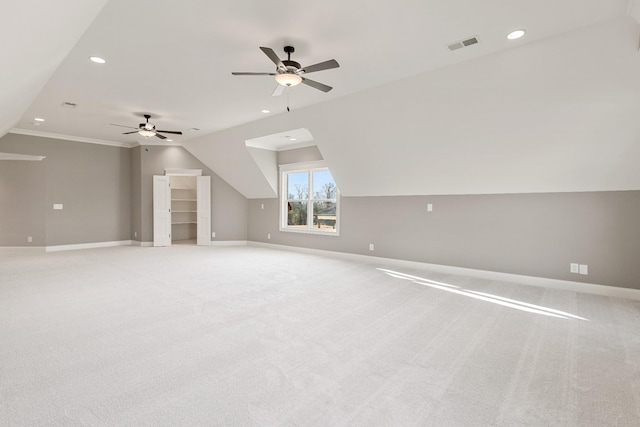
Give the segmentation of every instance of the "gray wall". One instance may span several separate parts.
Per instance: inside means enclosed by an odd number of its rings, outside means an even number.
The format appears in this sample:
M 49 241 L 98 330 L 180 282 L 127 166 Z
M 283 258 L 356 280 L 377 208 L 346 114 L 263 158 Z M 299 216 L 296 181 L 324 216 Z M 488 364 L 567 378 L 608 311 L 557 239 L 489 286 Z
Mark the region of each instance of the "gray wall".
M 46 190 L 45 186 L 46 166 L 45 161 L 10 161 L 0 161 L 0 246 L 44 246 L 46 237 L 45 228 L 45 204 Z M 31 244 L 27 240 L 29 236 L 33 237 Z
M 182 147 L 146 146 L 139 147 L 141 160 L 140 175 L 141 186 L 140 211 L 133 211 L 134 218 L 139 215 L 141 220 L 138 232 L 139 239 L 143 242 L 153 242 L 153 202 L 152 197 L 153 175 L 163 175 L 165 170 L 174 168 L 195 169 L 203 169 L 203 175 L 211 176 L 212 226 L 211 230 L 217 234 L 215 240 L 221 241 L 238 240 L 247 240 L 248 200 Z
M 249 240 L 253 241 L 392 258 L 493 271 L 640 289 L 640 191 L 621 191 L 617 192 L 553 193 L 528 194 L 372 197 L 342 197 L 340 236 L 318 236 L 279 231 L 279 205 L 277 199 L 254 199 L 249 202 Z M 571 262 L 589 265 L 588 276 L 568 273 Z M 375 252 L 368 251 L 370 242 L 375 244 Z M 427 212 L 427 203 L 433 204 L 433 212 Z
M 142 228 L 142 218 L 141 214 L 142 204 L 141 161 L 141 151 L 142 147 L 138 146 L 131 149 L 131 229 L 130 240 L 141 241 L 140 231 Z
M 313 145 L 313 146 L 298 148 L 297 149 L 285 150 L 277 152 L 277 161 L 278 165 L 309 162 L 323 160 L 323 158 L 317 146 Z
M 0 141 L 0 151 L 4 152 L 47 156 L 43 162 L 46 166 L 45 180 L 45 246 L 113 241 L 128 240 L 131 232 L 131 178 L 130 149 L 124 148 L 13 134 L 6 134 Z M 19 191 L 32 191 L 21 183 L 14 183 Z M 63 203 L 64 210 L 52 210 L 53 203 Z M 12 202 L 9 200 L 2 200 L 2 205 Z M 0 227 L 4 228 L 10 224 L 0 223 Z

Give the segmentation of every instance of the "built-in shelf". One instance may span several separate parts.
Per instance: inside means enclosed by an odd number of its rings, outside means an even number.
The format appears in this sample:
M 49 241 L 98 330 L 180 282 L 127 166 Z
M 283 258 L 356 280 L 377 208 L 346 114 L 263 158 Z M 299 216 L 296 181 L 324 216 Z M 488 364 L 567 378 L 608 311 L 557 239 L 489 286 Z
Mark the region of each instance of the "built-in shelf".
M 196 239 L 197 215 L 197 196 L 195 188 L 177 188 L 173 187 L 171 191 L 172 197 L 171 201 L 172 205 L 172 225 L 173 229 L 172 234 L 175 240 Z M 174 184 L 172 177 L 172 185 Z

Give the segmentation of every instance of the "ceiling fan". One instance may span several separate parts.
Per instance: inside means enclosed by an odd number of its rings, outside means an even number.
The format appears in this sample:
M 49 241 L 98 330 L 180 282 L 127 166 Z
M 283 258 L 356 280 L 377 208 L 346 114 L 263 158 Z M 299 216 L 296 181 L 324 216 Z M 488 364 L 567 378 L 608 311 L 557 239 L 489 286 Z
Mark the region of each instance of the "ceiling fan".
M 149 119 L 152 117 L 148 114 L 144 114 L 145 120 L 146 118 L 146 123 L 141 123 L 138 128 L 122 125 L 112 123 L 111 125 L 133 129 L 137 129 L 135 131 L 127 132 L 123 133 L 123 135 L 137 133 L 141 135 L 146 137 L 150 137 L 155 136 L 161 139 L 166 139 L 166 136 L 160 134 L 162 133 L 171 134 L 182 135 L 182 131 L 157 130 L 154 124 L 149 123 Z
M 338 62 L 334 59 L 329 60 L 309 66 L 303 67 L 296 61 L 291 60 L 290 56 L 295 50 L 293 46 L 285 46 L 284 50 L 287 55 L 287 60 L 281 60 L 271 48 L 265 47 L 259 47 L 276 66 L 275 72 L 232 72 L 232 75 L 266 76 L 274 76 L 278 85 L 271 96 L 277 96 L 281 95 L 286 87 L 294 86 L 302 83 L 324 92 L 329 92 L 333 87 L 302 77 L 310 73 L 339 67 Z

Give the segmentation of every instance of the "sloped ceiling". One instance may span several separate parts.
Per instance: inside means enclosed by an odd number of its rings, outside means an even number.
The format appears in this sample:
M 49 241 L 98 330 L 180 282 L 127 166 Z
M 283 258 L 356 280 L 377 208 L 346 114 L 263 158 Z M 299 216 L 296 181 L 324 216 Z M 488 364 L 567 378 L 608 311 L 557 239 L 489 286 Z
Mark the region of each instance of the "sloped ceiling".
M 8 0 L 2 2 L 0 9 L 3 19 L 0 28 L 0 56 L 2 63 L 0 70 L 0 135 L 4 135 L 9 129 L 14 127 L 27 109 L 36 98 L 51 76 L 77 42 L 106 2 L 106 0 Z
M 300 127 L 308 128 L 334 175 L 343 195 L 356 196 L 582 191 L 640 189 L 640 124 L 640 56 L 638 52 L 640 29 L 636 21 L 628 17 L 622 17 L 497 53 L 422 74 L 355 94 L 187 141 L 185 146 L 248 197 L 275 197 L 274 192 L 257 173 L 253 175 L 237 165 L 251 165 L 251 159 L 244 148 L 244 140 Z
M 273 155 L 252 156 L 244 141 L 295 129 L 308 128 L 345 195 L 444 194 L 638 189 L 638 177 L 631 159 L 637 158 L 639 86 L 637 2 L 626 0 L 486 0 L 405 0 L 300 2 L 287 0 L 276 3 L 196 0 L 161 2 L 147 0 L 4 2 L 1 10 L 7 18 L 2 30 L 3 78 L 0 82 L 0 131 L 31 133 L 128 145 L 149 142 L 136 135 L 125 135 L 113 123 L 136 126 L 142 113 L 150 113 L 158 127 L 185 131 L 177 140 L 248 198 L 275 197 Z M 327 94 L 303 85 L 290 89 L 289 96 L 270 97 L 275 84 L 270 78 L 234 77 L 231 71 L 270 71 L 273 66 L 257 47 L 267 45 L 279 51 L 287 43 L 296 46 L 294 58 L 305 65 L 335 57 L 342 67 L 313 74 L 312 78 L 335 87 Z M 446 45 L 476 35 L 481 43 L 451 52 Z M 507 31 L 526 27 L 526 37 L 515 41 L 505 39 Z M 103 67 L 87 61 L 90 55 L 103 55 L 108 61 Z M 79 104 L 72 110 L 60 107 L 65 100 Z M 33 121 L 35 116 L 47 118 L 39 127 Z

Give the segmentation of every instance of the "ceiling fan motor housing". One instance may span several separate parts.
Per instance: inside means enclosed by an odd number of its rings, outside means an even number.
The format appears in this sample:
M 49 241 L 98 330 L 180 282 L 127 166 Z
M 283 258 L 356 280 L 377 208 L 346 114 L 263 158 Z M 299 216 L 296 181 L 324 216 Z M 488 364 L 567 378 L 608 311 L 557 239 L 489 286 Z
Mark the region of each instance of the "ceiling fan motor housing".
M 301 65 L 298 62 L 290 60 L 283 60 L 282 62 L 288 70 L 285 72 L 293 72 L 293 73 L 297 72 L 301 69 Z

